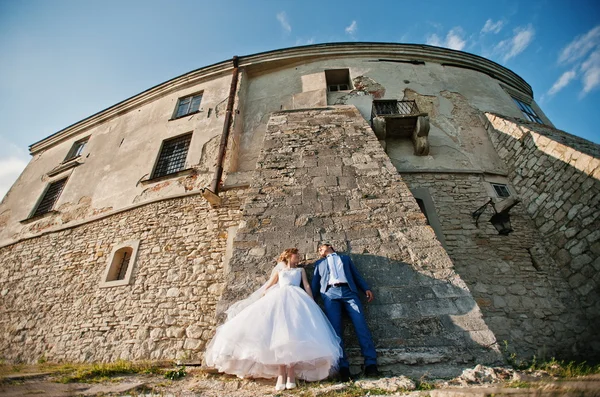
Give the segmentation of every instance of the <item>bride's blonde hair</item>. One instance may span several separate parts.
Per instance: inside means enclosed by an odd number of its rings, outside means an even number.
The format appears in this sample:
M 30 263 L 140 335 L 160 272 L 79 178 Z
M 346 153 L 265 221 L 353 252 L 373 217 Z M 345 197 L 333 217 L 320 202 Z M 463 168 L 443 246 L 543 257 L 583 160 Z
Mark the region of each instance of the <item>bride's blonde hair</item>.
M 289 248 L 287 249 L 286 249 L 281 253 L 277 259 L 278 262 L 283 262 L 287 264 L 289 263 L 289 259 L 290 259 L 292 255 L 298 255 L 299 253 L 298 249 L 296 248 Z

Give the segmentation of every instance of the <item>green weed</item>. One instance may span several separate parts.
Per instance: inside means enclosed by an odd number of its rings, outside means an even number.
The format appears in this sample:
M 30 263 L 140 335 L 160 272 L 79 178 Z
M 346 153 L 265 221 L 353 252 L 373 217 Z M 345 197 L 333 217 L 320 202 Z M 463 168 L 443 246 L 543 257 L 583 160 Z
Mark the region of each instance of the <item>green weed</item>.
M 186 376 L 187 374 L 185 366 L 172 370 L 169 370 L 165 372 L 164 377 L 167 379 L 174 380 L 182 378 Z
M 585 362 L 578 363 L 574 361 L 567 362 L 563 360 L 557 360 L 553 357 L 551 360 L 539 363 L 534 363 L 527 369 L 534 370 L 542 370 L 547 372 L 551 375 L 561 378 L 569 378 L 596 374 L 600 373 L 600 365 L 591 366 Z
M 139 374 L 155 374 L 160 373 L 160 368 L 157 364 L 149 362 L 133 362 L 121 360 L 111 363 L 103 363 L 72 365 L 66 365 L 59 371 L 63 373 L 70 372 L 60 377 L 56 381 L 60 383 L 91 382 L 99 382 L 107 380 L 116 375 Z

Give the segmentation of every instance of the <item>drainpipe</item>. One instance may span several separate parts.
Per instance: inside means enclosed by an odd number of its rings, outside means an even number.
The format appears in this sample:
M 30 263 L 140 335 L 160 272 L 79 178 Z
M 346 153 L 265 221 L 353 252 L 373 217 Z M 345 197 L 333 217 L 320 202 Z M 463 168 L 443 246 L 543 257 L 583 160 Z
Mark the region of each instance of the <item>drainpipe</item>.
M 220 198 L 218 198 L 218 191 L 222 176 L 223 170 L 223 164 L 225 159 L 226 149 L 232 122 L 232 116 L 238 80 L 238 69 L 239 61 L 238 56 L 234 56 L 232 59 L 233 66 L 232 77 L 226 111 L 217 160 L 217 165 L 213 179 L 211 183 L 210 189 L 204 189 L 203 192 L 204 197 L 212 204 L 217 204 L 212 202 L 214 201 L 220 202 Z M 212 196 L 210 198 L 206 196 Z

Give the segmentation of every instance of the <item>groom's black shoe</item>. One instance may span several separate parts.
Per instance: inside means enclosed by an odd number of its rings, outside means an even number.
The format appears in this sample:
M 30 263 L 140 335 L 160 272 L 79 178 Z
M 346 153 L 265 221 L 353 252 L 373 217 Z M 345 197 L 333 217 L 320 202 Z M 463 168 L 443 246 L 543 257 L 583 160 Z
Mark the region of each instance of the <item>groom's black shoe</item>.
M 348 382 L 351 380 L 351 376 L 350 371 L 348 367 L 342 367 L 339 369 L 338 376 L 339 381 L 344 382 Z
M 382 376 L 377 367 L 377 365 L 373 364 L 369 365 L 367 365 L 364 370 L 364 376 L 368 378 L 372 378 L 379 377 Z

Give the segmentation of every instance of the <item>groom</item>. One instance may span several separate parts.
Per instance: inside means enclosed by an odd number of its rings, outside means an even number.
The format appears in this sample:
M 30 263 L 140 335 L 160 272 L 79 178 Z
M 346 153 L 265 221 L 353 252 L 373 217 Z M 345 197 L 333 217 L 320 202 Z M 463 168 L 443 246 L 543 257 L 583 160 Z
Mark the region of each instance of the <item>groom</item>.
M 353 323 L 365 363 L 364 374 L 368 377 L 374 377 L 379 375 L 376 352 L 372 338 L 363 314 L 363 308 L 358 294 L 360 290 L 364 292 L 367 298 L 367 302 L 371 302 L 374 298 L 373 294 L 366 282 L 360 275 L 349 257 L 337 254 L 330 244 L 323 243 L 319 245 L 318 252 L 322 259 L 315 262 L 314 274 L 311 287 L 314 295 L 319 290 L 324 303 L 325 312 L 337 335 L 342 339 L 342 311 L 345 310 Z M 349 364 L 345 350 L 339 362 L 339 378 L 344 382 L 350 380 Z

